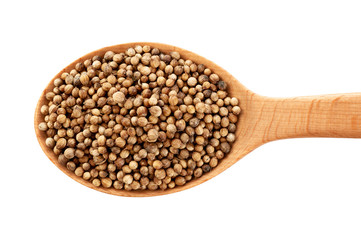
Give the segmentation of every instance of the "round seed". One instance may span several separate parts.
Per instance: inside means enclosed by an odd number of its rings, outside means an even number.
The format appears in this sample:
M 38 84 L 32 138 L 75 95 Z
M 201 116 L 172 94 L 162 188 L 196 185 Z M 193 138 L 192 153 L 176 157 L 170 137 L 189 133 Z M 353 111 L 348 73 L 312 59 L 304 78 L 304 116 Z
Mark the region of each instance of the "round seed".
M 45 145 L 53 150 L 59 162 L 76 175 L 98 187 L 138 191 L 147 189 L 152 190 L 172 188 L 183 185 L 195 178 L 199 178 L 216 167 L 231 150 L 235 137 L 237 123 L 241 110 L 238 99 L 229 95 L 227 91 L 227 83 L 218 75 L 202 64 L 185 59 L 178 52 L 162 53 L 160 49 L 137 45 L 122 52 L 107 51 L 104 55 L 97 55 L 76 64 L 75 68 L 61 74 L 60 78 L 55 79 L 53 89 L 45 94 L 46 103 L 39 109 L 44 118 L 37 128 L 46 134 Z

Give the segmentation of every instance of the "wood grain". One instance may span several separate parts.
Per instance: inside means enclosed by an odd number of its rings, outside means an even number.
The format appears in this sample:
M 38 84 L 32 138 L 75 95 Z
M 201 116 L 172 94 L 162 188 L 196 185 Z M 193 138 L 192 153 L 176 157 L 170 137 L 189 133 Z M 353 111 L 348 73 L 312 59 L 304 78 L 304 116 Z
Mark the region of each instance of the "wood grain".
M 285 98 L 263 98 L 258 111 L 259 119 L 263 119 L 259 123 L 259 128 L 262 133 L 262 142 L 266 142 L 279 139 L 302 137 L 332 137 L 361 138 L 361 93 L 350 93 L 348 94 L 337 94 L 305 97 Z
M 274 98 L 264 97 L 254 93 L 246 88 L 229 73 L 211 61 L 189 51 L 177 47 L 159 43 L 137 42 L 106 47 L 90 53 L 76 60 L 57 74 L 50 82 L 41 95 L 35 111 L 34 126 L 37 138 L 41 147 L 48 158 L 63 172 L 76 181 L 90 188 L 110 194 L 129 197 L 146 197 L 162 195 L 178 192 L 198 185 L 216 176 L 231 166 L 244 156 L 263 144 L 273 140 L 300 137 L 361 137 L 361 94 L 357 93 L 307 97 L 285 98 Z M 148 45 L 159 48 L 163 52 L 168 53 L 172 51 L 179 51 L 183 59 L 189 59 L 197 63 L 202 63 L 219 75 L 222 79 L 228 83 L 230 95 L 237 97 L 240 101 L 240 106 L 243 112 L 237 124 L 236 140 L 230 152 L 219 164 L 215 169 L 197 179 L 192 180 L 183 186 L 179 186 L 173 189 L 151 191 L 147 190 L 141 191 L 126 191 L 93 186 L 90 182 L 84 180 L 58 163 L 56 155 L 45 144 L 46 134 L 38 129 L 38 124 L 44 120 L 40 112 L 40 107 L 47 103 L 44 94 L 53 88 L 53 80 L 59 77 L 64 72 L 68 72 L 75 67 L 76 63 L 91 58 L 96 55 L 103 55 L 106 51 L 123 52 L 128 48 L 136 45 Z

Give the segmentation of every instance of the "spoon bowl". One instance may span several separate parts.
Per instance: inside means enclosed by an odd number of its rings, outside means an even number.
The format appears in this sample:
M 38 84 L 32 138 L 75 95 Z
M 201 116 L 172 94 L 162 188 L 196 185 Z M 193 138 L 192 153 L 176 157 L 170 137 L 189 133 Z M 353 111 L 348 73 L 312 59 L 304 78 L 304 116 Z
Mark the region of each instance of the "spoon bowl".
M 247 154 L 263 144 L 273 140 L 298 137 L 361 137 L 361 93 L 340 94 L 306 97 L 284 98 L 269 98 L 254 93 L 246 88 L 228 72 L 211 61 L 194 53 L 174 46 L 159 43 L 143 42 L 135 42 L 106 47 L 92 52 L 78 59 L 59 72 L 50 82 L 42 93 L 36 107 L 34 121 L 34 126 L 37 138 L 42 149 L 49 159 L 64 173 L 76 181 L 88 187 L 109 194 L 130 197 L 146 197 L 162 195 L 178 192 L 198 185 L 216 176 L 231 166 Z M 137 191 L 117 190 L 112 188 L 96 187 L 91 183 L 77 176 L 57 161 L 57 155 L 45 145 L 46 133 L 39 130 L 38 126 L 44 119 L 40 111 L 41 106 L 48 102 L 45 97 L 46 93 L 54 88 L 53 81 L 61 76 L 62 72 L 68 72 L 75 68 L 76 63 L 89 59 L 96 55 L 104 55 L 106 51 L 122 52 L 136 45 L 148 45 L 159 49 L 165 53 L 178 51 L 183 59 L 188 59 L 198 64 L 203 64 L 217 74 L 228 84 L 229 95 L 239 99 L 242 112 L 237 123 L 236 140 L 233 144 L 230 152 L 221 160 L 216 168 L 198 178 L 193 179 L 182 186 L 177 186 L 173 189 L 159 190 L 143 190 Z

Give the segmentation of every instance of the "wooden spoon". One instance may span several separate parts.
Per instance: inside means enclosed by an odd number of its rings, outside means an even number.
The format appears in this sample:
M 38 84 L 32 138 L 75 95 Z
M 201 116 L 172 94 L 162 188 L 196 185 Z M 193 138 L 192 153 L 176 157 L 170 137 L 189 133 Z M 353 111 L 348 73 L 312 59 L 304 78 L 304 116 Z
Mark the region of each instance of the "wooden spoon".
M 198 185 L 216 176 L 231 166 L 247 154 L 263 144 L 274 140 L 301 137 L 334 137 L 361 138 L 361 93 L 340 94 L 286 98 L 273 98 L 261 96 L 250 91 L 225 70 L 209 60 L 189 51 L 177 47 L 159 43 L 141 42 L 135 42 L 106 47 L 90 53 L 75 61 L 58 73 L 50 82 L 41 95 L 35 111 L 34 127 L 40 146 L 51 161 L 61 170 L 76 181 L 90 188 L 110 194 L 131 197 L 145 197 L 163 195 L 178 192 Z M 76 63 L 89 59 L 96 55 L 104 55 L 105 51 L 123 52 L 130 47 L 134 47 L 136 45 L 147 45 L 158 48 L 165 53 L 176 51 L 180 53 L 183 59 L 189 59 L 197 63 L 202 63 L 220 76 L 229 86 L 228 90 L 231 96 L 236 96 L 240 101 L 242 113 L 237 124 L 236 141 L 233 145 L 231 151 L 219 164 L 215 169 L 197 179 L 194 179 L 182 186 L 178 186 L 173 189 L 151 191 L 147 190 L 137 191 L 116 190 L 93 186 L 90 182 L 78 177 L 64 166 L 59 164 L 53 151 L 45 145 L 46 134 L 38 129 L 39 124 L 44 118 L 40 111 L 41 106 L 47 103 L 44 94 L 53 88 L 53 80 L 60 77 L 63 72 L 68 72 L 75 68 Z

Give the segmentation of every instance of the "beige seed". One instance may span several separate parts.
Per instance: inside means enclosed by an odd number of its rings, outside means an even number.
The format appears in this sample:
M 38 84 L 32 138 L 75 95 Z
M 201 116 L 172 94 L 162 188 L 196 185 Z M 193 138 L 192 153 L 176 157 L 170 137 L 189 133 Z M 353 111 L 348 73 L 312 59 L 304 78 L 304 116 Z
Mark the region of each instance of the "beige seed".
M 138 190 L 140 187 L 140 183 L 137 181 L 133 181 L 130 185 L 131 189 L 134 190 Z
M 88 109 L 94 108 L 95 106 L 95 101 L 92 99 L 88 99 L 84 101 L 84 107 Z
M 151 97 L 148 102 L 149 102 L 150 105 L 153 106 L 157 105 L 158 101 L 157 98 L 153 97 Z
M 192 87 L 196 86 L 197 82 L 197 79 L 193 77 L 191 77 L 187 80 L 187 84 Z
M 159 132 L 155 129 L 150 129 L 148 132 L 148 136 L 147 141 L 150 142 L 156 142 L 159 136 Z
M 126 143 L 126 142 L 123 138 L 119 137 L 115 140 L 115 144 L 119 147 L 124 147 Z
M 166 171 L 163 169 L 158 169 L 156 170 L 155 171 L 155 177 L 157 177 L 159 179 L 164 179 L 166 176 Z
M 148 120 L 144 117 L 139 117 L 137 121 L 137 125 L 141 127 L 145 127 L 148 123 Z
M 46 146 L 50 148 L 54 148 L 55 144 L 55 140 L 52 138 L 47 138 L 45 142 Z
M 150 74 L 151 71 L 150 68 L 145 66 L 146 67 L 142 67 L 140 70 L 141 74 L 146 75 L 146 76 Z
M 237 106 L 239 103 L 237 98 L 233 97 L 232 99 L 231 97 L 230 104 L 233 106 Z
M 169 99 L 169 104 L 173 106 L 177 105 L 178 103 L 178 97 L 175 96 L 171 96 Z
M 100 146 L 104 146 L 106 142 L 106 139 L 104 135 L 101 135 L 98 139 L 98 145 Z
M 129 150 L 125 149 L 121 151 L 120 156 L 122 158 L 127 158 L 128 157 L 130 153 Z
M 233 133 L 229 133 L 227 136 L 227 141 L 232 143 L 233 142 L 235 141 L 235 135 Z
M 83 175 L 84 171 L 81 167 L 77 167 L 74 172 L 76 176 L 82 177 L 81 176 Z
M 186 182 L 185 178 L 180 176 L 178 176 L 177 178 L 176 176 L 175 183 L 176 185 L 181 186 L 185 184 Z
M 152 116 L 159 117 L 162 113 L 162 109 L 158 106 L 152 106 L 149 110 L 149 111 Z
M 123 92 L 121 92 L 117 91 L 119 92 L 114 93 L 112 97 L 115 103 L 123 103 L 125 100 L 125 96 Z
M 88 180 L 92 177 L 91 176 L 90 172 L 84 172 L 82 177 L 83 177 L 84 180 Z
M 180 59 L 180 54 L 177 52 L 170 52 L 170 56 L 175 59 L 178 60 Z
M 56 148 L 60 150 L 64 148 L 65 148 L 65 147 L 67 143 L 66 139 L 62 138 L 61 138 L 57 141 L 56 146 Z
M 64 152 L 64 156 L 68 159 L 70 159 L 74 158 L 75 154 L 75 149 L 71 148 L 67 148 Z
M 87 86 L 89 83 L 89 76 L 86 74 L 82 74 L 80 77 L 80 81 L 82 85 Z
M 193 152 L 192 157 L 193 160 L 196 161 L 200 161 L 201 159 L 201 154 L 198 152 Z
M 195 108 L 198 113 L 204 113 L 205 111 L 205 104 L 202 102 L 200 102 L 196 104 Z
M 114 181 L 113 183 L 113 187 L 118 190 L 123 188 L 123 184 L 119 181 Z
M 157 160 L 153 162 L 153 167 L 157 170 L 161 169 L 163 166 L 162 162 L 158 160 Z
M 214 158 L 211 159 L 209 163 L 209 165 L 213 168 L 215 168 L 218 164 L 218 159 L 214 157 Z
M 130 169 L 134 170 L 137 169 L 138 165 L 139 164 L 135 161 L 131 161 L 129 164 Z
M 172 146 L 172 147 L 176 148 L 180 148 L 182 144 L 182 141 L 179 139 L 173 139 L 171 144 Z
M 58 122 L 62 124 L 65 123 L 66 119 L 67 119 L 65 115 L 64 114 L 60 114 L 59 116 L 58 114 L 57 121 Z
M 198 178 L 201 176 L 202 176 L 203 172 L 201 168 L 197 168 L 194 172 L 194 176 Z
M 178 164 L 175 164 L 173 168 L 174 168 L 174 171 L 178 174 L 180 174 L 183 168 L 181 164 L 177 163 Z
M 44 122 L 40 123 L 38 126 L 39 130 L 43 131 L 47 131 L 48 129 L 48 127 L 46 123 Z
M 125 175 L 123 178 L 123 182 L 126 184 L 131 184 L 133 181 L 133 176 L 129 174 Z
M 100 180 L 96 178 L 92 180 L 92 184 L 97 187 L 99 187 L 101 184 Z
M 241 110 L 239 106 L 235 106 L 232 108 L 232 112 L 236 115 L 239 115 L 241 112 Z
M 101 181 L 102 186 L 106 188 L 110 188 L 112 185 L 112 180 L 109 178 L 102 178 Z

